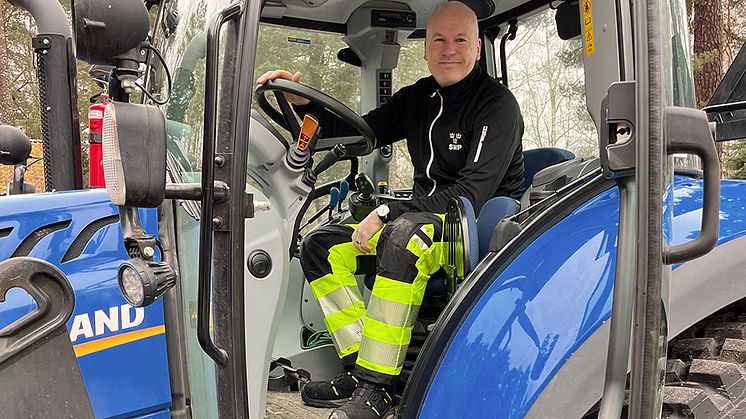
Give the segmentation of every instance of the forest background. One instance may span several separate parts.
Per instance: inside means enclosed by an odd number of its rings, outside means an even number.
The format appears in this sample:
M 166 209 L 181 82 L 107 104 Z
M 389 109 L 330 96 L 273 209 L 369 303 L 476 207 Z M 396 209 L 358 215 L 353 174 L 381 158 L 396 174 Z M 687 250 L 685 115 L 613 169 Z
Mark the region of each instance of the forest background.
M 746 39 L 746 0 L 686 0 L 690 37 L 690 43 L 697 107 L 704 107 Z M 29 14 L 0 0 L 0 66 L 0 123 L 18 126 L 34 141 L 41 138 L 37 81 L 31 40 L 36 33 L 36 28 Z M 580 154 L 598 154 L 592 152 L 595 142 L 595 132 L 587 129 L 591 120 L 582 114 L 570 127 L 556 124 L 535 125 L 527 124 L 526 133 L 528 137 L 539 138 L 549 138 L 549 143 L 529 143 L 526 148 L 556 146 L 570 149 Z M 78 77 L 78 104 L 82 133 L 85 179 L 87 179 L 87 111 L 91 97 L 103 91 L 87 73 L 89 65 L 79 61 L 77 65 Z M 722 165 L 723 177 L 746 179 L 746 141 L 718 144 Z M 582 90 L 581 79 L 577 84 L 548 86 L 549 91 L 536 96 L 536 105 L 524 106 L 523 112 L 543 111 L 542 106 L 546 105 L 546 98 L 556 91 L 559 100 L 573 96 L 572 90 Z M 406 167 L 408 163 L 403 143 L 392 166 L 392 174 L 405 184 L 412 180 Z M 357 82 L 353 78 L 344 81 L 337 78 L 330 86 L 338 91 L 325 91 L 333 97 L 338 97 L 345 103 L 355 99 L 343 100 L 354 91 L 348 84 Z M 316 69 L 311 77 L 321 79 L 338 76 L 332 66 L 325 69 Z M 575 143 L 562 143 L 559 139 L 568 137 L 562 133 L 570 131 L 588 133 Z M 571 48 L 550 58 L 570 62 L 580 56 Z M 543 80 L 554 80 L 558 66 L 546 66 L 544 74 L 537 75 Z M 275 59 L 271 66 L 277 66 L 277 57 L 283 52 L 274 50 L 266 52 Z M 61 0 L 63 8 L 70 16 L 70 0 Z M 510 85 L 520 95 L 521 79 Z M 553 24 L 548 20 L 534 24 L 539 27 Z M 263 61 L 258 56 L 256 70 L 261 71 Z M 525 42 L 537 43 L 535 33 L 533 38 L 524 37 Z M 422 48 L 420 42 L 401 48 Z M 403 72 L 408 68 L 424 67 L 424 61 L 421 66 L 400 66 Z M 35 148 L 32 156 L 41 157 L 40 148 Z M 299 56 L 287 58 L 297 64 Z M 313 63 L 315 57 L 309 56 L 306 61 Z M 416 50 L 412 57 L 422 57 Z M 314 86 L 314 80 L 303 80 Z M 530 90 L 525 100 L 531 101 Z M 403 73 L 401 79 L 412 78 Z M 557 132 L 546 133 L 547 128 Z M 266 32 L 259 37 L 272 35 Z M 520 31 L 517 43 L 521 42 Z M 558 110 L 563 104 L 557 103 Z M 328 51 L 334 48 L 323 48 Z

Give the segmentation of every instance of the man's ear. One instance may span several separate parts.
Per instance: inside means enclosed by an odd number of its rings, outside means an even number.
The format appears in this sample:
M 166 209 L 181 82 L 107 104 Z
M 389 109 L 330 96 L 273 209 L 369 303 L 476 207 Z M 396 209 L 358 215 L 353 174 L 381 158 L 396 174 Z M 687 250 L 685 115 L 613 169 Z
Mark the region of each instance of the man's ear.
M 423 55 L 423 59 L 427 60 L 427 41 L 423 41 L 424 50 Z
M 477 41 L 477 59 L 478 61 L 481 56 L 481 50 L 482 42 L 481 38 L 478 38 Z

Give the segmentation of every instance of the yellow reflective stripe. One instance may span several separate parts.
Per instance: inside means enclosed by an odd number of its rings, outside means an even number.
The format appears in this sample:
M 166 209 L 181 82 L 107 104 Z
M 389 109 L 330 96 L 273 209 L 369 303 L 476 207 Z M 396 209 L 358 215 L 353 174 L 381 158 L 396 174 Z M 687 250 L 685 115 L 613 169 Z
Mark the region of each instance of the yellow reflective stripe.
M 408 345 L 411 340 L 411 335 L 412 327 L 401 327 L 390 325 L 384 323 L 368 317 L 365 321 L 365 326 L 363 330 L 363 337 L 381 342 L 396 345 Z
M 418 270 L 418 276 L 414 283 L 422 279 L 421 276 L 427 278 L 439 270 L 442 265 L 443 243 L 441 242 L 436 242 L 426 251 L 420 256 L 415 265 Z
M 347 348 L 340 350 L 339 351 L 338 355 L 340 359 L 341 359 L 351 354 L 358 352 L 360 348 L 360 342 L 356 342 Z
M 358 287 L 357 284 L 353 287 L 349 286 L 343 286 L 318 298 L 321 309 L 325 316 L 338 312 L 342 308 L 348 307 L 363 300 Z
M 367 338 L 361 346 L 358 359 L 362 359 L 365 361 L 380 367 L 402 368 L 406 355 L 406 350 L 407 346 L 389 344 L 376 341 Z
M 430 239 L 434 241 L 435 226 L 432 224 L 426 224 L 421 227 L 421 231 L 423 231 Z
M 351 273 L 347 275 L 342 275 L 328 274 L 318 279 L 314 280 L 309 283 L 314 295 L 317 299 L 334 291 L 342 287 L 348 286 L 353 287 L 359 287 L 355 278 Z
M 335 331 L 355 322 L 362 322 L 362 320 L 365 316 L 365 307 L 363 302 L 359 301 L 350 306 L 331 314 L 327 315 L 324 319 L 327 329 L 330 333 L 334 333 Z
M 414 284 L 410 284 L 405 282 L 393 280 L 379 275 L 377 275 L 375 281 L 372 293 L 373 296 L 402 304 L 410 305 L 414 303 L 419 305 L 425 290 L 427 282 L 420 280 L 416 280 Z M 417 278 L 421 278 L 423 273 L 419 273 Z
M 367 311 L 367 317 L 387 324 L 403 327 L 410 327 L 414 325 L 420 305 L 402 304 L 373 296 L 370 301 Z
M 365 360 L 359 357 L 356 362 L 356 363 L 361 366 L 369 370 L 383 374 L 395 376 L 399 375 L 401 373 L 402 367 L 391 367 L 379 365 Z
M 419 240 L 424 245 L 421 238 L 419 238 L 415 233 L 410 239 L 407 244 L 406 249 L 418 258 L 421 257 L 427 248 L 423 248 L 419 246 L 415 239 L 415 238 Z

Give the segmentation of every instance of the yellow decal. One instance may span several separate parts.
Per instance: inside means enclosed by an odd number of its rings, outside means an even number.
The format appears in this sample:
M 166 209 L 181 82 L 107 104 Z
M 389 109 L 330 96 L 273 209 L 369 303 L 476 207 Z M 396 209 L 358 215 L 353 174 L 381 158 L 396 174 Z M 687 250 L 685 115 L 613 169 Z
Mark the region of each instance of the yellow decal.
M 593 24 L 592 9 L 591 0 L 582 0 L 583 16 L 583 20 L 585 43 L 585 53 L 588 57 L 592 56 L 595 52 L 595 42 L 594 37 Z
M 74 350 L 76 357 L 79 357 L 120 345 L 149 337 L 165 333 L 165 326 L 158 326 L 117 335 L 108 337 L 85 343 L 74 345 Z

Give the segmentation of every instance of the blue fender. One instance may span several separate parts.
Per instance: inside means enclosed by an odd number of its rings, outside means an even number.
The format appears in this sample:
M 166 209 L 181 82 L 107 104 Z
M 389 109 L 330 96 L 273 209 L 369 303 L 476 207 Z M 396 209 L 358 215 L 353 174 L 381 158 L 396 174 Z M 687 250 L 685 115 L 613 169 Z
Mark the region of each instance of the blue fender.
M 570 357 L 610 318 L 618 233 L 619 193 L 615 187 L 599 193 L 540 234 L 536 239 L 526 245 L 504 268 L 480 269 L 486 277 L 474 279 L 483 285 L 469 309 L 457 319 L 449 321 L 456 329 L 449 331 L 442 357 L 432 370 L 421 375 L 420 385 L 428 385 L 420 406 L 408 406 L 419 411 L 419 417 L 434 418 L 469 417 L 492 418 L 524 418 L 545 388 Z M 701 216 L 702 184 L 700 180 L 676 177 L 673 186 L 673 226 L 664 231 L 672 245 L 690 240 L 698 235 Z M 746 201 L 746 183 L 739 181 L 722 181 L 721 197 L 720 245 L 746 235 L 744 208 Z M 487 259 L 483 264 L 495 263 L 497 258 Z
M 171 399 L 166 346 L 163 305 L 161 300 L 146 308 L 133 309 L 121 296 L 117 283 L 117 271 L 120 261 L 127 258 L 118 221 L 118 210 L 109 200 L 104 189 L 11 196 L 0 199 L 0 257 L 4 259 L 14 256 L 25 255 L 46 260 L 58 267 L 72 284 L 76 297 L 74 313 L 66 324 L 96 418 L 131 416 L 167 417 Z M 34 309 L 34 304 L 29 295 L 19 289 L 9 291 L 6 301 L 0 305 L 0 329 Z M 157 234 L 157 210 L 139 210 L 144 231 Z

